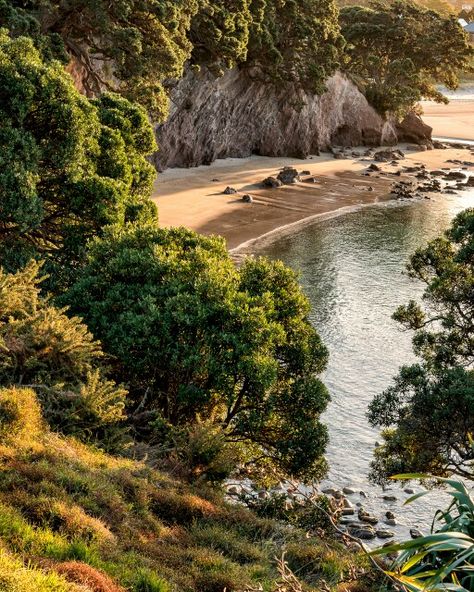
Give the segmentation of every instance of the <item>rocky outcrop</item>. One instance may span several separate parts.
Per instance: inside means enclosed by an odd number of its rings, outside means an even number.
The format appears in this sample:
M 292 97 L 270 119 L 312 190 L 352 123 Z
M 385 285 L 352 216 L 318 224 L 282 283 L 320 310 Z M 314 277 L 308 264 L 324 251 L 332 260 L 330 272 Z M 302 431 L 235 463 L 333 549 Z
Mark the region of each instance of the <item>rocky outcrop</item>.
M 243 157 L 252 155 L 307 157 L 333 145 L 392 145 L 398 141 L 425 142 L 431 137 L 431 130 L 414 114 L 409 122 L 398 126 L 393 120 L 386 121 L 373 109 L 353 83 L 339 73 L 328 79 L 326 92 L 321 96 L 313 96 L 296 89 L 280 88 L 251 78 L 247 71 L 234 69 L 217 79 L 208 70 L 196 71 L 190 69 L 171 91 L 171 111 L 168 120 L 156 129 L 160 150 L 154 157 L 154 164 L 161 170 L 170 167 L 185 167 L 209 164 L 218 158 Z

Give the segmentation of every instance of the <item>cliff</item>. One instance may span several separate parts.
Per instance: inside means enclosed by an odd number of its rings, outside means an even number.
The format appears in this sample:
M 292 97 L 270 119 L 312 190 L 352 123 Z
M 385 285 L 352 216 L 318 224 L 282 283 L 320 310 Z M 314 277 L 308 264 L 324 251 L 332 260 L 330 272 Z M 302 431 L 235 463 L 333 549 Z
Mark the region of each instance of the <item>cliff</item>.
M 218 158 L 245 157 L 251 154 L 304 157 L 334 145 L 348 146 L 393 144 L 398 141 L 425 142 L 431 137 L 431 128 L 423 124 L 419 117 L 412 115 L 400 126 L 393 120 L 384 120 L 368 103 L 364 96 L 350 80 L 338 73 L 328 80 L 326 92 L 320 96 L 309 95 L 297 89 L 279 88 L 252 78 L 245 70 L 232 69 L 218 79 L 207 70 L 195 71 L 190 69 L 171 89 L 171 110 L 168 120 L 156 130 L 160 151 L 154 156 L 154 163 L 159 170 L 171 167 L 186 167 L 209 164 Z

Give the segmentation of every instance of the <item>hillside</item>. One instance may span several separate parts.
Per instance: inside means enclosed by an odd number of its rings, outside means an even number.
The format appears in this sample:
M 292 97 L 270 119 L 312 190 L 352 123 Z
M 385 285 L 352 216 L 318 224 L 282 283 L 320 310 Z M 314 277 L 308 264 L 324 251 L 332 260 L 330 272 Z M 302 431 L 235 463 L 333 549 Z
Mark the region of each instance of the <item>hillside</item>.
M 214 592 L 238 590 L 291 590 L 282 584 L 276 561 L 284 551 L 289 567 L 297 573 L 305 590 L 365 591 L 372 589 L 372 577 L 361 558 L 327 536 L 322 538 L 268 519 L 259 518 L 248 510 L 225 502 L 222 493 L 207 486 L 194 487 L 167 474 L 147 467 L 145 463 L 107 455 L 77 442 L 50 432 L 41 419 L 32 390 L 3 389 L 0 393 L 0 591 L 5 592 L 118 592 L 124 590 L 136 592 L 167 592 L 171 590 Z

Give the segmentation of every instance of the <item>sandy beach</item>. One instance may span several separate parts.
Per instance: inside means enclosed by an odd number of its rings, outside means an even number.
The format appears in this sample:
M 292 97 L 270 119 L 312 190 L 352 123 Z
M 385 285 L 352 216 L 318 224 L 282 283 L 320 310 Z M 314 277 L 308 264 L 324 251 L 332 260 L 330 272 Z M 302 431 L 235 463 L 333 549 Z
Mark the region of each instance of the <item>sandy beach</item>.
M 170 169 L 159 175 L 155 184 L 154 199 L 159 209 L 160 224 L 165 227 L 174 226 L 185 226 L 204 234 L 220 234 L 226 238 L 229 250 L 282 227 L 319 216 L 324 216 L 391 199 L 390 188 L 393 183 L 401 178 L 391 174 L 403 165 L 408 166 L 421 162 L 431 169 L 450 165 L 445 162 L 450 159 L 466 160 L 470 154 L 461 148 L 407 153 L 407 157 L 396 165 L 382 164 L 383 173 L 374 173 L 369 176 L 363 175 L 371 160 L 352 159 L 336 160 L 329 154 L 311 157 L 304 160 L 254 156 L 243 159 L 229 159 L 218 161 L 211 165 L 188 169 Z M 275 189 L 262 189 L 260 183 L 266 176 L 278 174 L 278 170 L 285 166 L 293 166 L 300 171 L 306 171 L 316 178 L 316 182 L 304 182 Z M 239 193 L 235 195 L 224 195 L 223 191 L 228 186 L 234 187 Z M 254 201 L 250 205 L 241 201 L 243 194 L 251 194 Z
M 424 111 L 423 120 L 433 128 L 433 136 L 436 137 L 467 140 L 474 141 L 474 100 L 452 100 L 449 104 L 445 105 L 432 102 L 422 102 L 423 113 Z

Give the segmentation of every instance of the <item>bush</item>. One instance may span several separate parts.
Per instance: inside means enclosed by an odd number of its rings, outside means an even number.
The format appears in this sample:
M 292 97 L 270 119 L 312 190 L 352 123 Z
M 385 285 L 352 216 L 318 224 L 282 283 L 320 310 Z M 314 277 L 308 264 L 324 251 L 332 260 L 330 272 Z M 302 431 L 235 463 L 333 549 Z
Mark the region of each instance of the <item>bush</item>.
M 120 425 L 123 419 L 126 391 L 106 378 L 103 365 L 104 355 L 99 345 L 78 318 L 69 318 L 63 310 L 53 307 L 40 293 L 39 264 L 32 261 L 22 270 L 14 274 L 6 274 L 0 267 L 0 387 L 13 388 L 21 384 L 29 385 L 36 393 L 35 397 L 28 391 L 19 391 L 17 403 L 20 422 L 24 422 L 27 427 L 23 433 L 34 432 L 34 422 L 38 421 L 36 413 L 36 398 L 39 402 L 45 419 L 52 428 L 67 434 L 74 434 L 83 439 L 101 442 L 105 446 L 114 444 L 124 435 Z M 3 412 L 8 415 L 6 406 Z
M 18 445 L 25 446 L 32 443 L 37 436 L 41 433 L 43 427 L 43 423 L 40 406 L 37 400 L 36 394 L 30 389 L 11 387 L 13 388 L 0 388 L 0 443 L 5 444 L 10 444 L 14 442 Z

